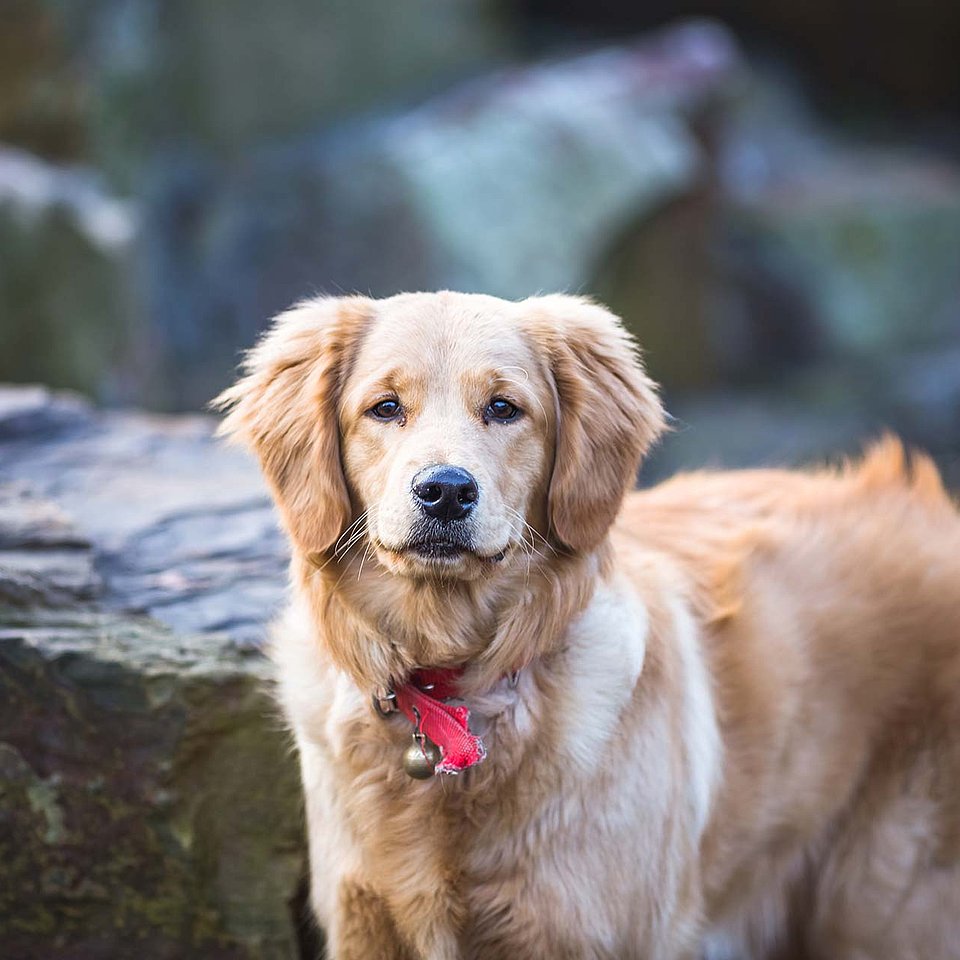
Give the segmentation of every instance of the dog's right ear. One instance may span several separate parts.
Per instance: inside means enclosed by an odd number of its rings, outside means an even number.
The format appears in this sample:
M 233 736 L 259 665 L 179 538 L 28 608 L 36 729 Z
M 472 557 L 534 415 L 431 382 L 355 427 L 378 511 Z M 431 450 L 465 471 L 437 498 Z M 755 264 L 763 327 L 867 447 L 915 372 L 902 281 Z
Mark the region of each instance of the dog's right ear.
M 522 303 L 537 343 L 546 354 L 554 386 L 557 415 L 557 434 L 554 466 L 548 494 L 548 509 L 552 534 L 570 550 L 583 552 L 596 548 L 613 523 L 627 490 L 634 485 L 641 458 L 664 429 L 664 413 L 655 385 L 645 374 L 631 336 L 609 310 L 584 298 L 562 295 L 536 297 Z
M 350 520 L 351 506 L 341 461 L 338 400 L 349 361 L 372 314 L 372 301 L 361 296 L 307 300 L 277 317 L 262 339 L 245 357 L 241 379 L 211 402 L 214 407 L 228 412 L 218 432 L 242 443 L 256 454 L 278 506 L 283 523 L 295 546 L 306 556 L 328 552 Z

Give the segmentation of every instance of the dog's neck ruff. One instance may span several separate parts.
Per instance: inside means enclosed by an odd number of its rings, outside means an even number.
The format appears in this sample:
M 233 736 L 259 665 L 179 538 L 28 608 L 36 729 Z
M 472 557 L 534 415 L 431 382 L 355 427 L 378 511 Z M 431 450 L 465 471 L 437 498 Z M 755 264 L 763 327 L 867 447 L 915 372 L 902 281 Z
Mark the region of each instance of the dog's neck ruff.
M 444 669 L 425 669 L 414 672 L 408 681 L 383 697 L 374 697 L 378 711 L 382 713 L 397 709 L 412 723 L 417 734 L 423 734 L 440 749 L 441 758 L 435 769 L 435 773 L 457 774 L 481 762 L 487 754 L 482 740 L 470 732 L 469 725 L 470 710 L 465 706 L 448 703 L 458 696 L 458 683 L 464 673 L 464 667 Z M 391 708 L 384 708 L 384 702 L 396 705 Z

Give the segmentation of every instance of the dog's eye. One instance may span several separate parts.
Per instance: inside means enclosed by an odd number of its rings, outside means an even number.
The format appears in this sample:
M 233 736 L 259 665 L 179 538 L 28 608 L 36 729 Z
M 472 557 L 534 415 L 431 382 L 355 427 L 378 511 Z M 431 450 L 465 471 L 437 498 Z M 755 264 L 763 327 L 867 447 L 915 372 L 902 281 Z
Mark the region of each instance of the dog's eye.
M 503 422 L 513 420 L 517 418 L 521 412 L 515 405 L 503 398 L 493 398 L 486 408 L 485 413 L 485 419 L 490 420 L 495 420 Z
M 398 400 L 394 399 L 386 399 L 377 403 L 368 411 L 373 417 L 383 420 L 394 420 L 401 414 L 402 410 L 401 406 Z

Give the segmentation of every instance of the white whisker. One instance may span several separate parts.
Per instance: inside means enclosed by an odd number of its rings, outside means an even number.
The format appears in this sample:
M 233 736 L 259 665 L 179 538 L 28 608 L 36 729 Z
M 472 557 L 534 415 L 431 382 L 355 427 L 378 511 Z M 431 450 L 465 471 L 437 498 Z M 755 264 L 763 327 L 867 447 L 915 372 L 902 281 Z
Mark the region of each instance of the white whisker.
M 361 577 L 364 564 L 369 554 L 370 548 L 372 547 L 372 543 L 368 541 L 366 546 L 362 557 L 360 562 L 357 577 L 357 581 L 359 582 Z
M 336 553 L 341 543 L 345 539 L 349 539 L 356 530 L 360 524 L 364 522 L 367 516 L 369 511 L 365 510 L 350 524 L 346 528 L 341 534 L 334 545 L 333 551 Z
M 365 511 L 348 529 L 348 531 L 352 528 L 353 532 L 349 534 L 347 542 L 334 549 L 334 554 L 338 559 L 343 556 L 361 539 L 368 533 L 365 521 L 368 512 Z M 342 534 L 338 541 L 338 545 L 345 538 Z

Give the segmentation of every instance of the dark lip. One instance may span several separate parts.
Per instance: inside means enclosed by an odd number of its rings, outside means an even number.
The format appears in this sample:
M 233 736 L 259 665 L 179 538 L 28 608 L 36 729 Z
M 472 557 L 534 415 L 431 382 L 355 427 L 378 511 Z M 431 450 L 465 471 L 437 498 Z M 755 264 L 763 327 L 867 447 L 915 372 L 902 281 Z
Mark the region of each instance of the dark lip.
M 475 553 L 468 546 L 450 541 L 428 540 L 408 544 L 404 548 L 404 552 L 412 552 L 422 557 L 433 559 L 438 558 L 451 558 L 466 553 Z
M 453 559 L 465 554 L 469 554 L 484 562 L 498 563 L 504 559 L 509 549 L 509 546 L 491 556 L 484 556 L 479 554 L 472 548 L 466 545 L 447 540 L 423 540 L 405 544 L 399 547 L 391 548 L 384 544 L 379 545 L 391 553 L 404 554 L 411 553 L 422 559 L 435 560 Z

